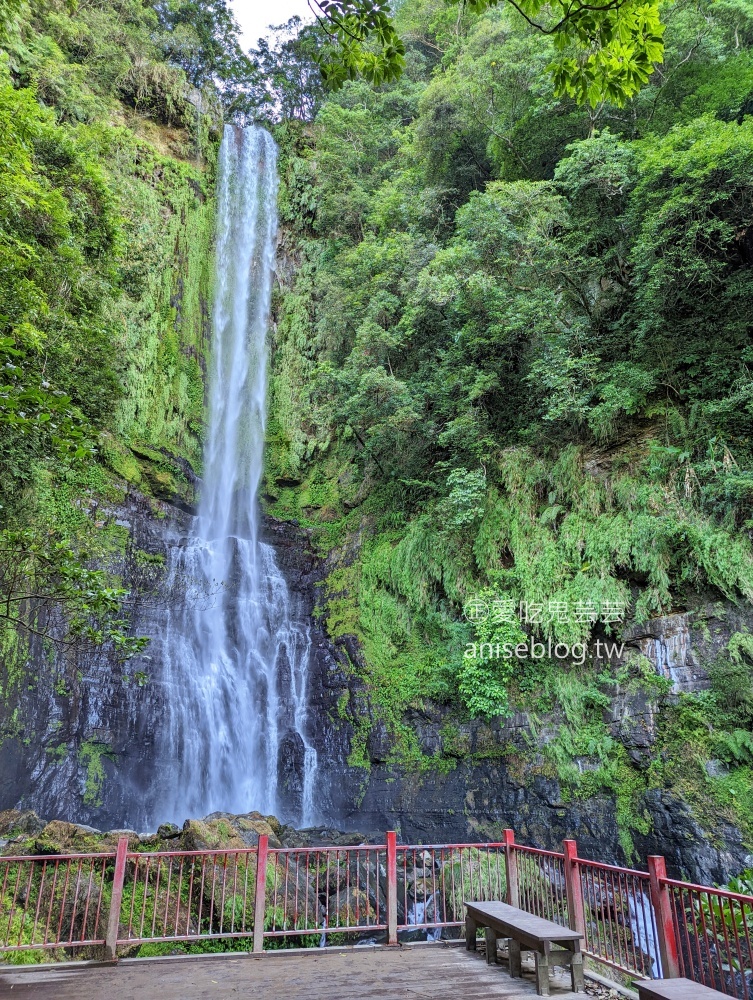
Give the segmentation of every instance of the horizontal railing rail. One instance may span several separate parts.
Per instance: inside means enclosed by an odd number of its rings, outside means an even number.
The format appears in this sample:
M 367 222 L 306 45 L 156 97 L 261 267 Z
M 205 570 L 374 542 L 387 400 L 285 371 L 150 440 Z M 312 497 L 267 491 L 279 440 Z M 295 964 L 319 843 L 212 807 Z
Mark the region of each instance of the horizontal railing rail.
M 56 956 L 115 958 L 145 945 L 247 939 L 255 952 L 262 952 L 265 941 L 299 945 L 318 934 L 322 945 L 374 937 L 395 945 L 405 935 L 460 936 L 466 900 L 503 900 L 583 933 L 585 955 L 625 974 L 643 978 L 685 976 L 741 1000 L 753 1000 L 753 896 L 668 878 L 663 857 L 648 857 L 648 872 L 579 858 L 575 841 L 564 840 L 562 852 L 516 844 L 513 830 L 506 830 L 503 842 L 414 845 L 399 845 L 391 831 L 383 844 L 271 849 L 265 835 L 254 848 L 184 851 L 135 851 L 122 836 L 115 852 L 0 857 L 0 953 L 56 950 Z

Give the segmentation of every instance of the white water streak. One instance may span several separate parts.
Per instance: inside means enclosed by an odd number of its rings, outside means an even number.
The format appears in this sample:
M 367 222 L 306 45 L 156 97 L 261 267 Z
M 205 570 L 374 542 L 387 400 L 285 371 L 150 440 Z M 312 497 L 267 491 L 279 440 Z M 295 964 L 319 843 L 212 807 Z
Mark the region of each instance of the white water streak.
M 170 591 L 194 589 L 194 599 L 169 614 L 162 646 L 169 696 L 167 700 L 168 766 L 173 773 L 158 813 L 167 818 L 203 815 L 212 812 L 277 812 L 280 741 L 298 748 L 296 806 L 291 807 L 290 789 L 286 791 L 282 818 L 311 823 L 316 754 L 306 738 L 307 672 L 311 643 L 308 625 L 298 619 L 272 547 L 260 541 L 257 493 L 263 468 L 266 396 L 267 342 L 276 240 L 277 150 L 267 131 L 226 126 L 220 153 L 218 188 L 218 228 L 212 359 L 203 489 L 194 535 L 172 551 Z

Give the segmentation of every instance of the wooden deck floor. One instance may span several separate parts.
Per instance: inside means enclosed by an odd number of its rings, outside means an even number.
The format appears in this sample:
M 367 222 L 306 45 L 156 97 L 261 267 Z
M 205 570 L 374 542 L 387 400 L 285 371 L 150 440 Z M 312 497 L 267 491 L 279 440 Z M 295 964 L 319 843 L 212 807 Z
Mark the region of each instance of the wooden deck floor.
M 511 980 L 505 963 L 487 967 L 483 955 L 467 953 L 464 948 L 436 945 L 422 947 L 333 949 L 266 955 L 260 957 L 227 955 L 123 961 L 117 966 L 18 967 L 0 969 L 0 997 L 22 1000 L 222 1000 L 242 997 L 246 1000 L 498 1000 L 533 1000 L 536 996 L 531 977 Z M 577 996 L 569 992 L 568 979 L 556 977 L 552 982 L 552 997 L 561 1000 Z

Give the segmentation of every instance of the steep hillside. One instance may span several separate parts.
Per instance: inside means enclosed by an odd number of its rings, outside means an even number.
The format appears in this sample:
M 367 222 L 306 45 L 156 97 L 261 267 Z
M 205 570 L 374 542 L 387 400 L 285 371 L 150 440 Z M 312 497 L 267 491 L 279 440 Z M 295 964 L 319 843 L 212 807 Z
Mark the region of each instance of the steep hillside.
M 319 608 L 332 638 L 340 642 L 369 709 L 346 695 L 338 708 L 355 730 L 350 762 L 443 774 L 457 766 L 469 718 L 492 720 L 491 754 L 511 769 L 556 780 L 566 801 L 605 794 L 615 801 L 624 849 L 655 822 L 645 803 L 658 789 L 673 788 L 711 828 L 722 818 L 741 824 L 750 845 L 753 765 L 750 604 L 753 592 L 750 358 L 753 305 L 753 60 L 753 21 L 745 4 L 678 4 L 666 9 L 667 59 L 643 91 L 623 107 L 555 100 L 544 70 L 552 56 L 547 41 L 503 8 L 463 18 L 428 0 L 401 6 L 398 25 L 409 42 L 406 73 L 398 83 L 375 90 L 358 81 L 323 99 L 312 122 L 282 121 L 284 237 L 275 340 L 266 498 L 270 514 L 305 526 L 328 564 Z M 614 696 L 642 698 L 652 732 L 647 755 L 615 737 Z M 511 744 L 502 719 L 520 709 L 547 723 L 548 736 Z M 426 725 L 439 711 L 443 728 L 437 739 L 426 739 Z M 528 653 L 504 656 L 505 645 L 528 644 Z M 534 658 L 530 639 L 546 644 L 546 653 Z

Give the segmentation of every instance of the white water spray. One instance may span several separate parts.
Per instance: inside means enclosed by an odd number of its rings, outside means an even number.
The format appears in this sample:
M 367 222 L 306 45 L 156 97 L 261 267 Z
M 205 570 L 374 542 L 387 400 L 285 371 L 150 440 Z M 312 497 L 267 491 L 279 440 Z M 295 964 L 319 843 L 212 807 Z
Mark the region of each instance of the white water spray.
M 297 617 L 272 547 L 260 541 L 257 490 L 262 476 L 266 401 L 267 342 L 276 238 L 276 146 L 263 129 L 225 127 L 219 162 L 217 260 L 208 423 L 202 496 L 192 538 L 172 549 L 169 590 L 192 589 L 196 599 L 170 613 L 160 641 L 166 687 L 165 765 L 173 773 L 155 810 L 164 819 L 203 815 L 212 811 L 281 813 L 285 820 L 312 822 L 312 786 L 317 757 L 306 736 L 307 672 L 311 643 L 308 625 Z

